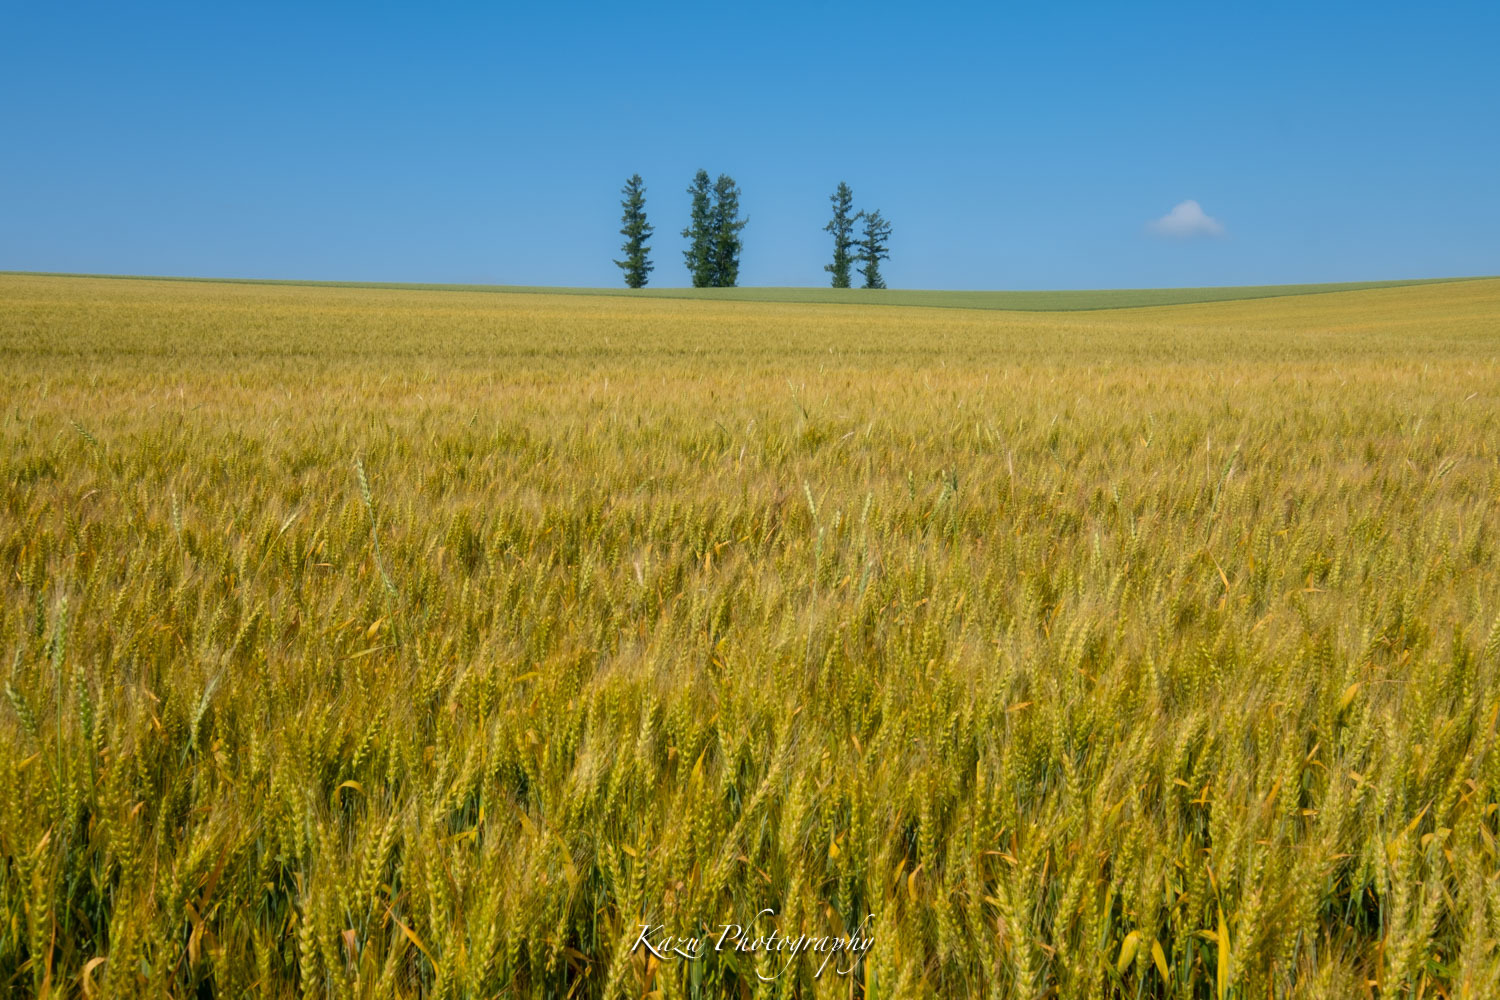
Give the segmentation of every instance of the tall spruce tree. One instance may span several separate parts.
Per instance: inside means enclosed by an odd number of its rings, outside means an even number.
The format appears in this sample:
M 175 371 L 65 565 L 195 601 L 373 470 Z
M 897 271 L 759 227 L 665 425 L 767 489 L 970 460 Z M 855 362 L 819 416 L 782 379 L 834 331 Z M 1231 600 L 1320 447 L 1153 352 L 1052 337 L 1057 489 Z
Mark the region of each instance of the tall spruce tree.
M 889 258 L 888 243 L 891 232 L 891 224 L 881 216 L 881 211 L 877 210 L 864 216 L 864 225 L 862 237 L 859 243 L 859 259 L 864 265 L 859 269 L 865 280 L 864 289 L 882 289 L 886 287 L 879 270 L 880 261 Z
M 625 259 L 613 261 L 624 271 L 624 281 L 628 288 L 641 288 L 647 284 L 649 274 L 654 268 L 649 259 L 647 242 L 654 229 L 647 221 L 645 210 L 644 184 L 639 174 L 633 174 L 622 189 L 622 226 L 620 233 L 627 238 L 621 247 Z
M 689 247 L 683 254 L 694 287 L 707 287 L 713 284 L 714 213 L 711 198 L 713 189 L 707 170 L 700 169 L 696 174 L 688 190 L 692 200 L 689 226 L 682 231 L 682 236 L 689 240 Z
M 831 285 L 835 288 L 849 288 L 851 284 L 851 268 L 856 258 L 853 252 L 858 244 L 854 234 L 855 223 L 862 217 L 862 213 L 855 214 L 853 210 L 852 191 L 846 183 L 841 181 L 830 198 L 833 208 L 832 220 L 823 228 L 834 236 L 834 247 L 832 263 L 825 266 L 825 271 L 832 273 Z
M 721 173 L 715 182 L 712 221 L 713 238 L 710 253 L 712 282 L 713 287 L 736 287 L 742 242 L 739 234 L 749 221 L 739 217 L 739 203 L 740 191 L 730 176 Z

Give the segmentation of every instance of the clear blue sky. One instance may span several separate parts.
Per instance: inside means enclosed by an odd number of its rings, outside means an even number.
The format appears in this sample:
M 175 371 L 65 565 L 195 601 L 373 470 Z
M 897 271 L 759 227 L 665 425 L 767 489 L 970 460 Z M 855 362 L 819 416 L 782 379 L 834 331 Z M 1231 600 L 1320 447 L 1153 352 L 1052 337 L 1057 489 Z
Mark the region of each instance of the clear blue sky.
M 892 288 L 1051 288 L 1273 283 L 1500 273 L 1500 11 L 1495 3 L 983 4 L 416 5 L 304 4 L 84 5 L 7 0 L 0 9 L 0 269 L 217 276 L 575 285 L 618 285 L 619 186 L 632 171 L 646 178 L 658 285 L 687 285 L 681 254 L 689 178 L 699 166 L 737 179 L 747 217 L 742 285 L 825 285 L 827 195 L 841 178 L 895 224 L 887 276 Z

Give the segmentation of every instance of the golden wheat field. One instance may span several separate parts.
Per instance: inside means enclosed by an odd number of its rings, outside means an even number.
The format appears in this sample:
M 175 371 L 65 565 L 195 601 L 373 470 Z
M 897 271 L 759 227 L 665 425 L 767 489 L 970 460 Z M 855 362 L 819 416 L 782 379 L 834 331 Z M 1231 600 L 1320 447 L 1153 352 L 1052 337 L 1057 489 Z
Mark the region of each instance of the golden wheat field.
M 0 275 L 0 672 L 0 984 L 13 997 L 805 997 L 1208 998 L 1495 997 L 1500 979 L 1500 280 L 1110 311 L 1054 313 L 57 278 Z M 716 941 L 726 923 L 805 942 L 863 939 L 864 952 L 699 947 L 691 958 L 638 946 L 642 928 Z

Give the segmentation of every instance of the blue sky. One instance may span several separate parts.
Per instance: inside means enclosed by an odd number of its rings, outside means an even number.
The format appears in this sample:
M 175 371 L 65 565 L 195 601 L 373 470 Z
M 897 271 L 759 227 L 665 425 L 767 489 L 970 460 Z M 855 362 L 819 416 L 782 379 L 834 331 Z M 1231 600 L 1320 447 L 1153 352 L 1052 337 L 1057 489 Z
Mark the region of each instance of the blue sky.
M 893 288 L 1055 288 L 1277 283 L 1500 273 L 1500 12 L 1495 4 L 919 4 L 151 5 L 30 4 L 9 0 L 0 9 L 0 269 L 216 276 L 574 285 L 618 285 L 619 186 L 632 171 L 646 178 L 658 285 L 688 284 L 681 256 L 689 180 L 699 166 L 737 179 L 747 217 L 742 285 L 825 285 L 827 195 L 841 178 L 895 225 L 886 277 Z

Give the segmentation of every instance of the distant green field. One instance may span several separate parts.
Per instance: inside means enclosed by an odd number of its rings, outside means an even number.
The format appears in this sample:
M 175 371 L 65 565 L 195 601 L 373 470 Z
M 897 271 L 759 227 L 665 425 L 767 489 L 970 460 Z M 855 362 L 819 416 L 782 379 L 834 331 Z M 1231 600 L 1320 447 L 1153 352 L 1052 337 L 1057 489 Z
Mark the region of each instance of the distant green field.
M 863 290 L 816 287 L 660 288 L 644 289 L 360 282 L 332 282 L 264 279 L 230 279 L 95 275 L 56 275 L 60 277 L 111 277 L 126 280 L 157 280 L 409 290 L 584 295 L 812 304 L 854 304 L 1021 311 L 1079 311 L 1186 304 L 1365 290 L 1483 279 L 1467 277 L 1312 284 L 1186 288 L 1031 291 Z M 31 272 L 0 272 L 0 274 L 27 274 Z

